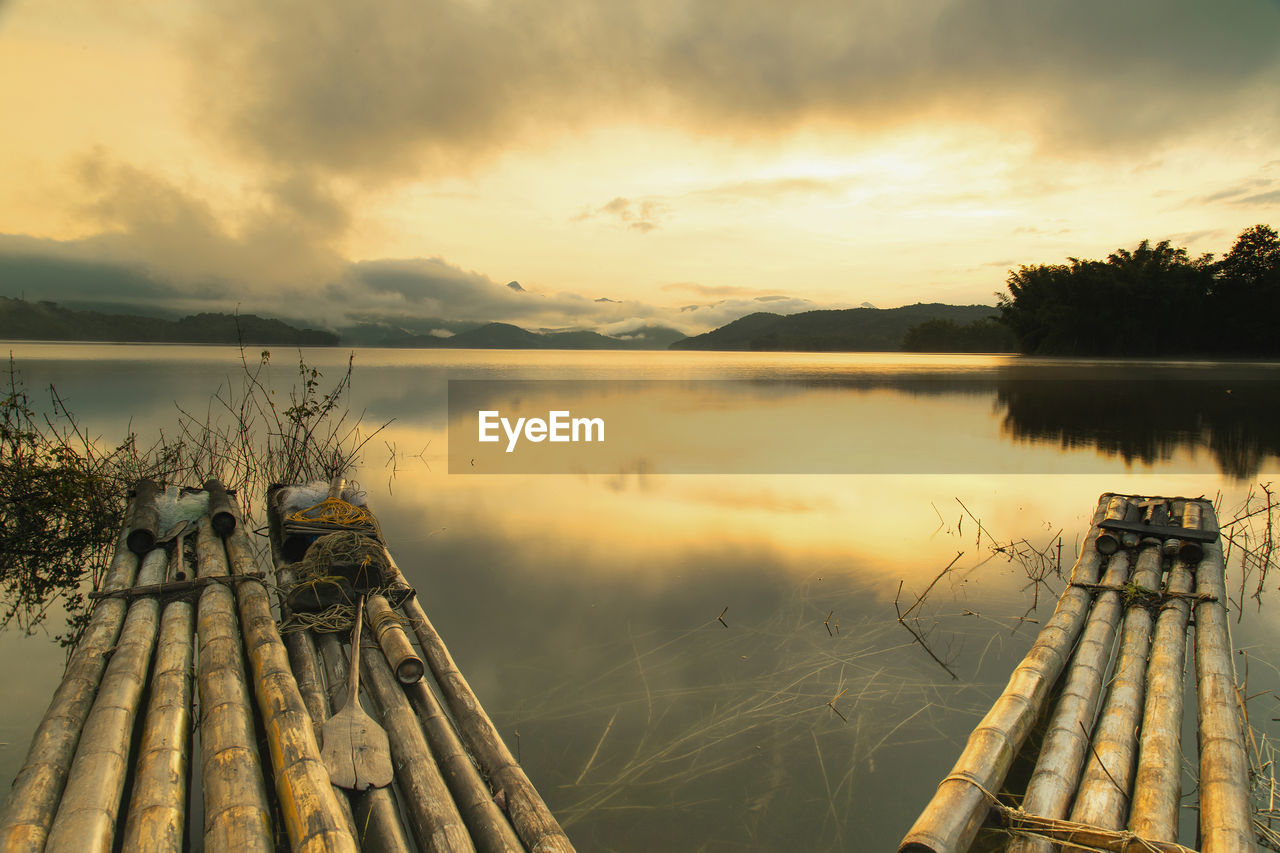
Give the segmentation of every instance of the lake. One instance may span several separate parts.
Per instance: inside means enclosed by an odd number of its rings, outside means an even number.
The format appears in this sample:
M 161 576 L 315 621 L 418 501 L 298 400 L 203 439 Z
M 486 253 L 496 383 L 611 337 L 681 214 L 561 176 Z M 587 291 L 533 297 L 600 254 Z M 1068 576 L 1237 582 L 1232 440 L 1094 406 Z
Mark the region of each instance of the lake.
M 579 849 L 587 851 L 889 850 L 895 847 L 1030 644 L 1065 583 L 1053 570 L 1070 568 L 1101 492 L 1216 497 L 1224 524 L 1280 472 L 1280 365 L 1033 360 L 1012 356 L 553 351 L 360 350 L 355 355 L 350 409 L 373 435 L 353 476 L 367 492 L 393 552 L 485 706 Z M 7 345 L 34 399 L 51 383 L 82 425 L 112 444 L 132 428 L 145 441 L 176 424 L 178 408 L 217 415 L 210 394 L 242 384 L 240 352 L 235 348 L 20 343 Z M 503 444 L 475 444 L 467 392 L 480 388 L 497 406 L 607 413 L 608 439 L 601 448 L 557 447 L 526 474 L 504 467 Z M 52 615 L 31 638 L 13 629 L 0 633 L 0 669 L 9 688 L 0 716 L 0 776 L 11 781 L 61 672 L 60 616 Z M 1233 631 L 1248 660 L 1250 695 L 1279 688 L 1275 575 L 1255 602 L 1259 568 L 1250 566 Z M 297 352 L 273 351 L 270 380 L 282 400 L 297 377 Z M 307 350 L 302 357 L 323 372 L 322 388 L 345 371 L 346 350 Z M 896 620 L 895 597 L 908 606 L 955 559 L 909 622 L 929 645 L 925 648 Z M 1255 726 L 1274 735 L 1275 693 L 1250 700 Z M 1235 559 L 1227 587 L 1242 587 Z

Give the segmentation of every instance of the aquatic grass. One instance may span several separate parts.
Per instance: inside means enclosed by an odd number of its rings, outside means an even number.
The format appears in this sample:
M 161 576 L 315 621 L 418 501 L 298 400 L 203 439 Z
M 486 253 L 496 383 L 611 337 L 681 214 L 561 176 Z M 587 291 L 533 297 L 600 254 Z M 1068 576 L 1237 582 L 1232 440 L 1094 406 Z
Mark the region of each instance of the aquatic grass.
M 947 717 L 954 713 L 978 717 L 983 707 L 982 687 L 939 681 L 905 654 L 913 644 L 899 637 L 896 625 L 865 605 L 866 589 L 855 582 L 842 587 L 827 583 L 802 582 L 761 620 L 740 616 L 725 630 L 716 616 L 684 629 L 623 635 L 593 646 L 594 657 L 618 662 L 584 679 L 548 684 L 521 705 L 518 714 L 528 760 L 533 720 L 541 737 L 556 745 L 555 809 L 566 829 L 634 813 L 734 810 L 745 833 L 779 818 L 808 820 L 836 844 L 849 840 L 859 789 L 885 749 L 949 741 Z M 825 630 L 832 608 L 855 615 L 838 636 Z M 553 662 L 525 664 L 541 675 L 561 669 Z M 740 800 L 724 803 L 724 790 L 739 790 Z M 961 630 L 990 630 L 967 620 Z M 576 732 L 571 739 L 554 736 L 559 731 Z

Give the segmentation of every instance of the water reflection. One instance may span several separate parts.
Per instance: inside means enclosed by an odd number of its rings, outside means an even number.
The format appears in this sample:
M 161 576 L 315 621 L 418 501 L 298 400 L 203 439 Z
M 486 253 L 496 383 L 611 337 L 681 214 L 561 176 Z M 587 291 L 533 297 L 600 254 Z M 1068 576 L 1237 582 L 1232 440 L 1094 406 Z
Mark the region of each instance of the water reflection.
M 1274 426 L 1280 419 L 1280 379 L 1238 375 L 1215 378 L 1180 379 L 1157 375 L 1142 378 L 1002 379 L 996 388 L 996 403 L 1003 411 L 1002 432 L 1016 440 L 1058 445 L 1065 454 L 1089 447 L 1129 463 L 1140 462 L 1149 466 L 1174 459 L 1180 450 L 1206 449 L 1220 472 L 1238 480 L 1249 479 L 1280 455 L 1280 432 Z
M 1264 387 L 1274 368 L 1027 363 L 1017 359 L 720 354 L 412 353 L 357 353 L 353 409 L 375 423 L 395 417 L 357 471 L 399 562 L 483 703 L 581 849 L 892 850 L 1029 643 L 1038 626 L 1018 621 L 1033 597 L 1021 566 L 990 551 L 990 539 L 1046 545 L 1061 528 L 1069 565 L 1101 491 L 1193 495 L 1235 490 L 1234 476 L 1274 472 L 1277 449 L 1266 423 L 1275 413 Z M 1025 452 L 1040 468 L 1052 457 L 1076 473 L 1049 478 L 990 473 L 853 476 L 655 475 L 628 461 L 601 475 L 477 477 L 448 474 L 448 379 L 675 379 L 663 405 L 727 424 L 744 411 L 848 422 L 832 447 L 863 430 L 923 454 L 944 430 L 981 458 Z M 238 353 L 214 347 L 161 363 L 151 347 L 136 352 L 39 358 L 27 376 L 33 386 L 55 381 L 94 430 L 112 439 L 131 421 L 138 431 L 172 423 L 175 400 L 188 409 L 204 406 L 212 385 L 236 375 Z M 53 684 L 24 681 L 23 701 L 0 708 L 0 738 L 18 746 L 0 752 L 0 783 L 12 774 Z M 896 624 L 892 602 L 900 585 L 911 601 L 960 550 L 956 571 L 937 585 L 918 613 L 935 651 L 960 677 L 954 681 Z M 15 681 L 38 655 L 10 634 L 0 636 L 0 675 Z M 1276 624 L 1268 611 L 1265 632 L 1251 627 L 1248 613 L 1237 637 L 1273 653 Z M 1106 388 L 1122 391 L 1102 423 L 1084 414 Z M 708 407 L 699 389 L 708 380 L 732 380 L 735 390 Z M 341 369 L 343 354 L 321 352 L 321 369 Z M 1209 393 L 1223 381 L 1232 389 L 1230 405 Z

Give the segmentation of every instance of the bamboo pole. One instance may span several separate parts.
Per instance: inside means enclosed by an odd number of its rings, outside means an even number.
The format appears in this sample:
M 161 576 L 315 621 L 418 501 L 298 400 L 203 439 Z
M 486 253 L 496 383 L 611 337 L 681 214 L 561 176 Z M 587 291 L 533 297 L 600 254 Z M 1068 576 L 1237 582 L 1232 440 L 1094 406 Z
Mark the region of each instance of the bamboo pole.
M 1183 540 L 1179 546 L 1179 557 L 1194 566 L 1203 558 L 1204 548 L 1201 543 L 1189 540 Z M 1202 523 L 1203 512 L 1201 506 L 1197 501 L 1187 500 L 1182 515 L 1184 527 L 1200 529 Z
M 240 514 L 239 508 L 220 481 L 212 479 L 204 483 L 204 488 L 208 495 L 209 503 L 208 512 L 213 530 L 219 537 L 226 538 L 236 529 Z
M 156 483 L 148 479 L 143 479 L 134 484 L 131 496 L 136 498 L 137 504 L 132 524 L 127 539 L 128 548 L 140 557 L 144 557 L 155 545 L 160 532 L 157 500 L 160 489 Z
M 295 853 L 306 851 L 353 851 L 358 847 L 344 819 L 320 755 L 310 717 L 289 666 L 288 656 L 274 620 L 265 586 L 252 580 L 240 584 L 236 595 L 249 661 L 255 682 L 258 707 L 267 738 L 278 799 L 284 825 Z M 241 575 L 259 570 L 243 524 L 235 524 L 225 543 L 233 570 Z M 232 501 L 230 510 L 238 515 L 238 509 Z
M 43 717 L 37 727 L 23 765 L 15 778 L 0 816 L 0 850 L 35 852 L 42 850 L 59 804 L 82 731 L 107 664 L 107 651 L 115 646 L 128 609 L 128 603 L 121 599 L 97 601 L 83 634 Z M 133 586 L 140 559 L 126 546 L 137 504 L 136 498 L 127 507 L 113 557 L 102 586 L 105 591 Z
M 1062 671 L 1084 623 L 1093 597 L 1089 590 L 1073 585 L 1062 594 L 1055 612 L 1040 633 L 1028 654 L 1014 671 L 1006 688 L 971 735 L 957 762 L 899 846 L 900 853 L 931 851 L 938 853 L 958 853 L 967 849 L 984 821 L 989 806 L 1007 774 L 1013 760 L 1042 709 L 1047 696 Z M 1106 493 L 1100 500 L 1071 577 L 1075 582 L 1097 583 L 1101 558 L 1095 548 L 1100 522 L 1104 519 L 1112 495 Z
M 358 840 L 363 848 L 388 853 L 408 853 L 412 850 L 391 786 L 369 788 L 356 796 L 356 824 L 358 828 Z M 341 643 L 335 634 L 325 633 L 316 638 L 329 689 L 324 705 L 325 720 L 329 716 L 332 705 L 343 701 L 349 673 L 348 664 L 343 652 Z
M 1182 755 L 1180 738 L 1183 712 L 1183 680 L 1190 604 L 1186 598 L 1174 597 L 1164 603 L 1157 618 L 1148 671 L 1145 706 L 1140 735 L 1138 759 L 1129 827 L 1132 832 L 1150 839 L 1177 842 L 1181 786 Z M 1192 588 L 1192 564 L 1180 557 L 1172 566 L 1167 586 L 1169 593 L 1189 593 Z
M 1147 658 L 1150 650 L 1151 614 L 1143 601 L 1128 605 L 1124 618 L 1119 650 L 1110 685 L 1070 817 L 1071 821 L 1114 830 L 1123 828 L 1128 811 L 1137 745 L 1135 734 L 1141 723 L 1146 683 Z M 1148 590 L 1158 587 L 1162 571 L 1162 542 L 1152 538 L 1139 552 L 1132 581 L 1135 586 Z
M 200 730 L 204 800 L 204 848 L 211 853 L 248 850 L 269 853 L 274 850 L 271 817 L 258 753 L 246 682 L 234 596 L 229 587 L 213 583 L 202 592 L 198 612 L 198 630 L 200 641 L 198 676 L 201 712 Z M 199 520 L 197 544 L 200 576 L 216 576 L 228 574 L 222 540 L 213 532 L 208 515 Z
M 124 838 L 124 850 L 181 851 L 184 842 L 190 739 L 195 617 L 191 601 L 173 600 L 164 606 L 156 661 Z M 184 563 L 184 538 L 179 534 L 169 561 L 169 578 L 180 574 Z
M 311 720 L 313 733 L 318 745 L 323 743 L 322 725 L 332 713 L 325 691 L 314 634 L 309 630 L 296 630 L 285 633 L 282 638 L 288 654 L 289 663 Z M 282 539 L 278 506 L 275 497 L 279 490 L 277 486 L 268 491 L 268 535 L 279 590 L 287 590 L 293 585 L 295 578 L 291 565 L 282 554 Z M 331 785 L 340 812 L 353 838 L 361 847 L 368 832 L 368 827 L 359 828 L 348 794 L 344 789 Z M 283 616 L 291 615 L 282 593 L 276 597 Z M 386 849 L 391 853 L 399 847 L 375 848 Z
M 398 681 L 404 684 L 411 684 L 422 678 L 425 673 L 425 666 L 411 644 L 399 619 L 384 596 L 377 594 L 371 594 L 366 597 L 365 611 L 369 626 L 393 671 Z
M 132 601 L 84 729 L 45 848 L 49 853 L 110 853 L 112 847 L 137 716 L 150 665 L 159 623 L 159 601 L 154 598 Z M 168 558 L 164 549 L 153 549 L 143 560 L 137 579 L 144 584 L 163 580 Z
M 1052 716 L 1033 775 L 1028 784 L 1022 807 L 1025 813 L 1053 819 L 1065 819 L 1078 785 L 1098 707 L 1122 611 L 1121 595 L 1112 589 L 1099 593 L 1089 614 L 1086 626 L 1072 659 L 1065 684 Z M 1130 562 L 1129 551 L 1119 551 L 1110 557 L 1102 583 L 1118 588 L 1128 580 Z M 1054 844 L 1042 837 L 1016 836 L 1008 847 L 1008 853 L 1051 853 Z
M 1197 602 L 1194 609 L 1196 627 L 1194 655 L 1196 665 L 1198 696 L 1200 827 L 1203 853 L 1225 853 L 1229 851 L 1252 851 L 1256 849 L 1248 793 L 1248 762 L 1244 751 L 1242 726 L 1237 711 L 1235 685 L 1225 604 L 1226 596 L 1221 540 L 1204 545 L 1204 552 L 1196 573 L 1196 592 L 1215 597 Z M 1210 505 L 1202 504 L 1202 524 L 1205 530 L 1217 531 L 1219 526 Z
M 426 738 L 446 783 L 480 853 L 523 853 L 524 849 L 509 821 L 499 808 L 475 765 L 425 679 L 403 687 L 422 724 Z
M 405 793 L 406 813 L 420 850 L 447 853 L 475 850 L 469 834 L 442 778 L 414 713 L 387 662 L 374 646 L 373 653 L 360 655 L 362 679 L 375 703 L 391 743 L 397 782 Z
M 1095 547 L 1098 553 L 1104 556 L 1110 556 L 1119 550 L 1121 537 L 1120 533 L 1105 528 L 1098 535 L 1095 541 Z M 1123 521 L 1128 518 L 1131 507 L 1127 498 L 1117 495 L 1110 498 L 1104 518 L 1105 521 Z
M 406 598 L 402 605 L 452 716 L 460 736 L 495 791 L 504 796 L 511 822 L 521 842 L 532 853 L 572 853 L 573 845 L 503 740 L 424 611 L 415 594 Z M 400 583 L 407 584 L 393 557 L 387 552 L 387 558 Z

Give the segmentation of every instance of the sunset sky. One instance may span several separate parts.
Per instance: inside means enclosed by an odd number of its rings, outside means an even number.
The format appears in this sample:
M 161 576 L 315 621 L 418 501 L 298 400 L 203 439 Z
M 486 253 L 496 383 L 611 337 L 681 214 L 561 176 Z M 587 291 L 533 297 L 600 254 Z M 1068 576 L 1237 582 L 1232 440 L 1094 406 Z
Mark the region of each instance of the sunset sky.
M 512 0 L 206 0 L 107 2 L 99 0 L 0 1 L 0 295 L 186 312 L 237 309 L 335 327 L 362 319 L 498 319 L 531 328 L 592 328 L 617 332 L 652 322 L 700 332 L 750 312 L 935 302 L 993 304 L 1010 267 L 1105 255 L 1147 237 L 1221 255 L 1241 230 L 1264 221 L 1280 227 L 1280 4 L 1273 0 L 1050 0 Z

